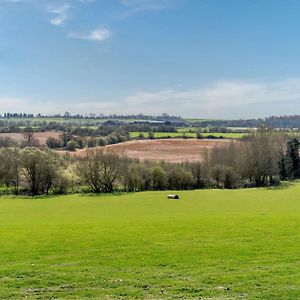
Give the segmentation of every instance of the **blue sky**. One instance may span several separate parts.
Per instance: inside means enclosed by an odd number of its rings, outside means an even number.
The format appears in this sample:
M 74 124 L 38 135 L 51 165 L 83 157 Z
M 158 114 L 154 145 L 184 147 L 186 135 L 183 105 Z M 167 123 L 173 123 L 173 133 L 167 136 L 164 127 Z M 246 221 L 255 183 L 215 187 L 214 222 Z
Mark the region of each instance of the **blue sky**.
M 300 113 L 300 1 L 296 0 L 52 0 L 0 0 L 0 112 L 63 113 L 67 111 L 74 113 L 159 114 L 165 112 L 186 117 L 213 118 L 247 118 Z

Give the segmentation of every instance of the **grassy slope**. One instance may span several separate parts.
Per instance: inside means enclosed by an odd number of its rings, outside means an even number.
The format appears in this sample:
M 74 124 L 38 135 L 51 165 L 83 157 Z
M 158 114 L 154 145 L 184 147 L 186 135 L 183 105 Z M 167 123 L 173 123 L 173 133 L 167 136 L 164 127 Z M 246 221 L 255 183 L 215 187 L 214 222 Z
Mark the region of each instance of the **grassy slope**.
M 300 237 L 300 183 L 290 187 L 275 190 L 259 189 L 230 191 L 226 190 L 211 190 L 180 192 L 181 197 L 179 201 L 166 199 L 167 192 L 149 192 L 111 196 L 82 196 L 74 195 L 40 199 L 0 198 L 0 299 L 27 297 L 29 299 L 67 298 L 72 299 L 96 298 L 100 299 L 141 298 L 192 298 L 235 299 L 240 297 L 250 299 L 295 299 L 300 297 L 300 268 L 299 259 Z
M 204 137 L 211 136 L 217 137 L 232 138 L 241 138 L 246 135 L 243 133 L 202 133 L 200 134 Z M 182 137 L 184 134 L 183 132 L 156 132 L 158 133 L 154 133 L 154 136 L 157 138 L 168 137 Z M 185 136 L 194 138 L 196 137 L 196 133 L 194 132 L 186 132 L 185 131 Z M 130 137 L 135 138 L 139 137 L 140 132 L 130 132 Z M 148 137 L 148 133 L 146 132 L 142 132 L 142 133 L 146 139 Z

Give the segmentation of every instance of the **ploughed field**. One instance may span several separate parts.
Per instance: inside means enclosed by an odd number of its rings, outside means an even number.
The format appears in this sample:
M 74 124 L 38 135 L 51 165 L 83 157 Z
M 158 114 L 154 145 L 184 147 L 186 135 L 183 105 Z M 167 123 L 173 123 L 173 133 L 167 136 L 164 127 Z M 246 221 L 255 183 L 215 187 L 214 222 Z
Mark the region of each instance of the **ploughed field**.
M 198 161 L 203 160 L 207 152 L 213 147 L 223 147 L 232 141 L 228 139 L 213 140 L 203 139 L 200 140 L 196 139 L 161 139 L 157 140 L 146 140 L 130 141 L 105 147 L 106 151 L 113 151 L 121 153 L 125 153 L 128 157 L 135 159 L 156 161 L 163 160 L 169 162 Z M 80 156 L 85 154 L 86 149 L 80 150 L 72 154 Z
M 39 142 L 41 145 L 45 145 L 48 138 L 50 137 L 59 138 L 62 133 L 63 132 L 53 131 L 47 131 L 43 132 L 35 132 L 34 134 L 34 138 L 36 138 Z M 6 137 L 13 138 L 11 139 L 18 141 L 16 142 L 20 142 L 24 141 L 24 135 L 21 133 L 0 133 L 0 138 L 8 138 Z
M 74 195 L 38 198 L 0 198 L 1 225 L 0 230 L 0 299 L 164 299 L 300 299 L 300 260 L 299 256 L 300 242 L 300 182 L 289 186 L 272 189 L 226 190 L 207 190 L 178 192 L 181 200 L 167 200 L 168 191 L 95 196 L 83 195 Z

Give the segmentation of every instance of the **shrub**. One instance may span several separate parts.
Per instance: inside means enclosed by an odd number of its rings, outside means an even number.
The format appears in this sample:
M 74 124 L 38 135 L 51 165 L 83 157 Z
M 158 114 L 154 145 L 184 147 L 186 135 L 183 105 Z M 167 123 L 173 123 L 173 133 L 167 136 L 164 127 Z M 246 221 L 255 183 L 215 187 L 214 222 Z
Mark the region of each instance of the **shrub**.
M 232 167 L 224 167 L 224 188 L 229 189 L 231 189 L 237 186 L 238 184 L 238 177 L 236 173 Z
M 9 137 L 0 137 L 0 148 L 3 147 L 11 147 L 16 146 L 18 145 L 17 141 L 16 141 Z
M 92 138 L 90 138 L 87 143 L 87 146 L 90 148 L 92 148 L 96 146 L 97 144 L 96 145 L 96 140 Z
M 64 142 L 60 139 L 52 137 L 48 137 L 50 138 L 47 138 L 46 143 L 47 147 L 52 149 L 57 148 L 58 148 L 62 147 L 63 143 Z
M 99 138 L 98 141 L 98 145 L 101 146 L 105 146 L 106 144 L 105 139 L 103 138 Z
M 145 137 L 143 133 L 139 133 L 138 138 L 139 139 L 145 139 Z
M 167 177 L 168 184 L 168 188 L 171 189 L 179 189 L 183 190 L 192 188 L 194 183 L 192 174 L 189 172 L 184 170 L 181 166 L 177 166 L 170 169 L 167 173 L 168 179 Z
M 67 145 L 66 150 L 71 151 L 75 151 L 77 147 L 77 143 L 75 141 L 71 140 L 72 141 L 67 142 Z

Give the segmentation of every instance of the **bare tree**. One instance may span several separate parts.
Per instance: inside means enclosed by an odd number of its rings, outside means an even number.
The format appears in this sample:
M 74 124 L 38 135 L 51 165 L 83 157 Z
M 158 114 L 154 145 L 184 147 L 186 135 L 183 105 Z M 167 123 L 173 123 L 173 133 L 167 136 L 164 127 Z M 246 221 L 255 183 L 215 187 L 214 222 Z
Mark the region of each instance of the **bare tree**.
M 17 148 L 5 148 L 0 150 L 0 162 L 1 160 L 0 169 L 0 183 L 5 185 L 8 187 L 12 185 L 15 189 L 15 192 L 17 195 L 19 186 L 20 178 L 19 174 L 20 172 L 20 150 Z
M 49 190 L 52 186 L 55 180 L 58 176 L 58 167 L 56 157 L 52 152 L 48 152 L 42 151 L 38 149 L 29 148 L 22 151 L 22 164 L 23 166 L 22 173 L 24 177 L 26 186 L 27 186 L 29 193 L 32 196 L 44 193 L 48 194 Z
M 39 146 L 39 142 L 34 136 L 34 131 L 32 127 L 26 127 L 25 129 L 24 127 L 23 134 L 24 140 L 22 144 L 20 145 L 23 147 L 37 147 Z
M 103 192 L 109 192 L 113 191 L 115 183 L 119 175 L 123 165 L 123 155 L 119 155 L 115 153 L 111 152 L 105 152 L 101 149 L 94 149 L 86 152 L 86 155 L 78 162 L 77 167 L 77 173 L 84 183 L 88 185 L 94 193 Z
M 216 183 L 218 188 L 220 188 L 220 184 L 224 179 L 224 166 L 220 165 L 215 165 L 211 170 L 211 175 L 213 179 L 214 179 Z

